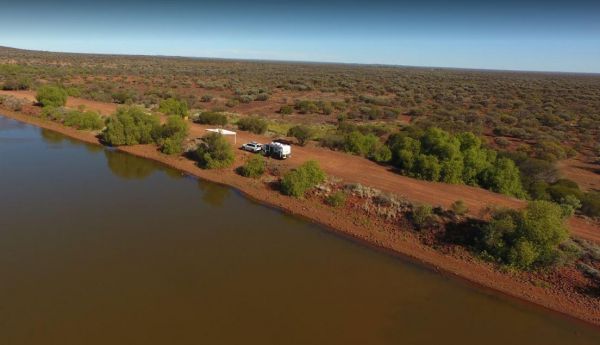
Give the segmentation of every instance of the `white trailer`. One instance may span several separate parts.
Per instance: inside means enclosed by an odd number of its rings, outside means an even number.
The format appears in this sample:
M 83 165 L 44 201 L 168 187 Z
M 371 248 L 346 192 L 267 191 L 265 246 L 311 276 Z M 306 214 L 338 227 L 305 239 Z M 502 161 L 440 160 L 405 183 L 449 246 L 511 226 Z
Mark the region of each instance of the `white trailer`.
M 281 159 L 285 159 L 291 156 L 291 146 L 289 145 L 278 142 L 271 142 L 271 143 L 263 145 L 263 151 L 267 157 L 268 156 L 275 157 Z

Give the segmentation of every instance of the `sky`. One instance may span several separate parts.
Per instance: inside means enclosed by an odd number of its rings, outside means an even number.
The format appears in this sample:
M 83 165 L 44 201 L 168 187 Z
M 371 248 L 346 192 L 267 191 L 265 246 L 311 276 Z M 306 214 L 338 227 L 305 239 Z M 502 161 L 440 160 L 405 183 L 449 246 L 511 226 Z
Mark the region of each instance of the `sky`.
M 51 1 L 22 0 L 0 5 L 0 45 L 26 49 L 73 52 L 131 54 L 278 60 L 335 62 L 419 66 L 600 73 L 600 1 L 530 1 L 446 1 L 434 0 L 408 1 L 343 1 L 337 0 L 271 1 L 199 1 L 185 0 L 159 1 L 122 0 L 86 1 L 59 0 Z

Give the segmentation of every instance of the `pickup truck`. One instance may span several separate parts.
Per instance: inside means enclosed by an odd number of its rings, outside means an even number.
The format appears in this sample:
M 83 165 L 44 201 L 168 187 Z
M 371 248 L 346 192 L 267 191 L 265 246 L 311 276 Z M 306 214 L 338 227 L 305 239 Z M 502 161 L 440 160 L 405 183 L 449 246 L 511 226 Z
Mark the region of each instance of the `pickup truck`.
M 255 153 L 261 152 L 263 145 L 259 143 L 255 142 L 251 142 L 249 143 L 243 144 L 241 148 L 244 150 Z

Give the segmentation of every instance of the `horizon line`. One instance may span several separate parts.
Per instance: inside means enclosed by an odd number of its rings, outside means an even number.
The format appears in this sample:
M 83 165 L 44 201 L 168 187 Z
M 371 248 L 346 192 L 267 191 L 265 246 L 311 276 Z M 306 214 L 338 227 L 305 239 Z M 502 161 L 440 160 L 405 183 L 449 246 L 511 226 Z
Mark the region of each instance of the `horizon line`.
M 144 57 L 185 59 L 235 61 L 250 62 L 287 63 L 312 64 L 345 65 L 365 67 L 384 67 L 399 68 L 432 69 L 457 70 L 477 72 L 497 72 L 520 73 L 547 74 L 561 74 L 591 76 L 600 76 L 600 72 L 578 72 L 572 71 L 511 69 L 485 68 L 472 67 L 438 66 L 408 65 L 383 63 L 346 62 L 334 61 L 300 60 L 245 58 L 217 57 L 203 56 L 168 55 L 160 54 L 144 54 L 122 53 L 88 52 L 41 50 L 21 48 L 10 46 L 5 46 L 0 44 L 0 48 L 5 48 L 30 52 L 34 52 L 58 54 L 91 55 L 111 56 L 132 57 Z

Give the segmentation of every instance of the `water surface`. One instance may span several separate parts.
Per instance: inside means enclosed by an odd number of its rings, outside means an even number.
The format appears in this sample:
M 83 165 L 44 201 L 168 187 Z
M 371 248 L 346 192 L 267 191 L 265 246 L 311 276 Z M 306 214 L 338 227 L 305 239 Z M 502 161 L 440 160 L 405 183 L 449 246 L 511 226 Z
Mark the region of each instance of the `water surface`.
M 332 234 L 325 229 L 252 202 L 228 188 L 197 181 L 149 161 L 70 140 L 61 135 L 0 117 L 0 345 L 46 345 L 195 344 L 514 344 L 600 344 L 600 331 L 547 312 L 477 289 L 414 264 L 378 252 Z

